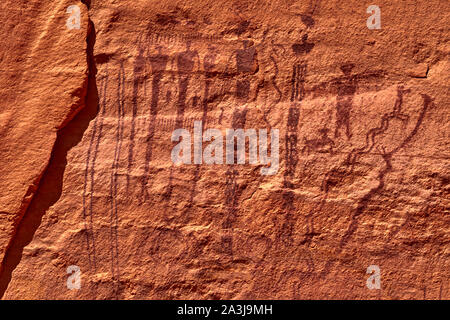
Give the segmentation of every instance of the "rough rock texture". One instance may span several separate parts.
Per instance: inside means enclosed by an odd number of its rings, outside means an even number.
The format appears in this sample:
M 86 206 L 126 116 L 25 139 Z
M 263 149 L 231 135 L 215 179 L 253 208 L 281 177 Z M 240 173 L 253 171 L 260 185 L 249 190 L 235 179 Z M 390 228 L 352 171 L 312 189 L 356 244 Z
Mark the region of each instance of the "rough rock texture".
M 446 1 L 306 1 L 109 1 L 60 1 L 53 3 L 8 0 L 2 3 L 1 49 L 0 166 L 0 295 L 7 299 L 425 299 L 449 299 L 449 203 L 449 51 L 450 2 Z M 193 120 L 202 120 L 205 128 L 280 129 L 280 167 L 276 175 L 260 175 L 261 165 L 173 164 L 171 133 L 177 128 L 193 129 Z M 77 3 L 81 9 L 81 29 L 68 31 L 66 7 Z M 368 29 L 366 8 L 373 3 L 381 7 L 381 29 Z M 381 289 L 370 290 L 366 285 L 368 266 L 377 264 L 381 272 Z M 75 265 L 81 269 L 81 289 L 67 289 L 67 267 Z
M 2 163 L 0 167 L 0 260 L 5 259 L 5 251 L 14 240 L 18 225 L 36 191 L 40 180 L 49 162 L 51 152 L 59 129 L 65 126 L 84 104 L 87 87 L 87 73 L 86 40 L 88 21 L 85 13 L 81 23 L 83 27 L 78 30 L 66 30 L 64 11 L 69 5 L 70 1 L 59 1 L 55 3 L 45 3 L 41 1 L 1 1 L 1 10 L 0 71 L 0 92 L 2 99 L 0 103 L 0 152 Z M 83 13 L 88 12 L 84 6 Z

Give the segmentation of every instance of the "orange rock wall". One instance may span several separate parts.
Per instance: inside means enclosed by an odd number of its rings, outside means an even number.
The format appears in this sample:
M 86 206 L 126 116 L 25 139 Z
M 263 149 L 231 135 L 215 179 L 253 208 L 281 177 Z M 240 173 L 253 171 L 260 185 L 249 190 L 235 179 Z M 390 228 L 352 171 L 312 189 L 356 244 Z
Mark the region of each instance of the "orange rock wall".
M 0 116 L 0 249 L 0 293 L 6 299 L 449 299 L 449 65 L 449 1 L 440 1 L 296 1 L 83 1 L 60 1 L 53 3 L 5 0 L 2 4 L 1 89 Z M 230 129 L 279 129 L 279 169 L 275 175 L 261 175 L 261 164 L 173 164 L 171 133 L 181 127 L 192 133 L 194 122 L 201 120 L 205 128 Z M 381 29 L 368 29 L 366 8 L 373 3 L 381 8 Z M 80 6 L 80 29 L 67 28 L 67 8 L 72 5 Z M 71 291 L 67 286 L 69 265 L 79 267 L 82 287 Z M 368 266 L 380 266 L 380 289 L 367 288 Z

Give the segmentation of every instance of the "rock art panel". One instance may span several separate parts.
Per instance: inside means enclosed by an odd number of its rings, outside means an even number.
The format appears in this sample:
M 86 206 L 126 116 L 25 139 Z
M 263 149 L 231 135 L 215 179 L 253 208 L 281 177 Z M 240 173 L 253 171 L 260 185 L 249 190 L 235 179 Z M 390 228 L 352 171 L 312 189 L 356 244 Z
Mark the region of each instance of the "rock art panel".
M 135 1 L 132 5 L 110 1 L 82 3 L 80 29 L 66 29 L 68 2 L 36 9 L 48 24 L 27 36 L 22 55 L 32 55 L 41 65 L 22 69 L 23 88 L 16 82 L 5 91 L 5 108 L 0 110 L 0 153 L 8 165 L 0 171 L 6 194 L 0 196 L 3 256 L 0 291 L 6 299 L 449 299 L 449 155 L 448 56 L 448 17 L 440 1 L 418 2 L 414 11 L 405 2 L 376 4 L 381 8 L 381 28 L 367 28 L 367 6 L 357 1 L 346 2 L 313 0 L 304 2 L 172 1 L 158 2 Z M 58 59 L 73 63 L 65 71 L 53 72 L 51 81 L 36 77 L 43 74 L 44 57 L 57 70 Z M 69 31 L 80 33 L 78 55 L 64 47 Z M 170 152 L 180 145 L 191 163 L 174 163 Z M 252 130 L 257 134 L 256 163 L 250 163 Z M 367 286 L 370 270 L 380 270 L 379 285 Z M 42 53 L 46 37 L 58 43 L 58 50 Z M 228 142 L 229 132 L 247 134 L 241 154 L 238 134 Z M 22 62 L 2 60 L 7 70 L 17 70 Z M 207 163 L 205 149 L 215 156 L 224 158 L 219 162 Z M 261 170 L 273 165 L 279 161 L 275 174 L 263 175 Z M 27 31 L 38 21 L 30 16 L 29 24 L 16 24 Z M 265 148 L 261 141 L 261 129 L 270 134 Z M 66 95 L 81 82 L 80 95 Z M 271 135 L 272 129 L 279 132 L 279 148 Z M 8 45 L 20 47 L 13 37 L 7 39 Z M 175 131 L 185 134 L 178 140 L 171 139 Z M 82 282 L 71 281 L 77 272 Z M 14 173 L 17 166 L 28 175 Z

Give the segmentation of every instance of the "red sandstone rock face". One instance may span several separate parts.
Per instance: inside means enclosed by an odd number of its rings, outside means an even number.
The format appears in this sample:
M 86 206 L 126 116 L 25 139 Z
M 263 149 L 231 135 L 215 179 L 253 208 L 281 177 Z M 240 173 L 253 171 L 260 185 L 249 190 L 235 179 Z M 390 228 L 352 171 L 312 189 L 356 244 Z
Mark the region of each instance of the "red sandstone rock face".
M 18 224 L 35 193 L 39 182 L 49 162 L 50 155 L 56 138 L 57 130 L 65 126 L 84 104 L 87 85 L 87 71 L 86 40 L 88 21 L 86 8 L 81 6 L 83 14 L 80 24 L 82 28 L 75 30 L 68 30 L 65 26 L 64 12 L 71 2 L 61 1 L 57 4 L 45 3 L 38 1 L 2 1 L 2 14 L 0 64 L 1 74 L 0 131 L 0 151 L 2 163 L 0 170 L 0 243 L 0 260 L 4 259 L 6 250 L 14 239 Z
M 34 1 L 6 3 L 2 29 L 2 100 L 0 114 L 1 193 L 0 198 L 0 291 L 6 299 L 334 299 L 449 299 L 449 142 L 449 59 L 449 4 L 436 1 L 416 3 L 379 1 L 382 29 L 367 29 L 367 2 L 316 1 L 291 1 L 195 1 L 135 2 L 94 1 L 90 4 L 66 1 L 44 5 Z M 202 120 L 205 129 L 216 128 L 225 134 L 227 128 L 279 129 L 279 171 L 274 175 L 261 175 L 259 164 L 173 164 L 171 157 L 173 129 L 184 128 L 192 133 L 194 120 Z M 81 10 L 80 29 L 68 29 L 66 8 L 77 4 Z M 368 266 L 380 266 L 381 288 L 370 290 L 366 285 Z M 76 291 L 67 288 L 68 266 L 79 266 L 82 286 Z

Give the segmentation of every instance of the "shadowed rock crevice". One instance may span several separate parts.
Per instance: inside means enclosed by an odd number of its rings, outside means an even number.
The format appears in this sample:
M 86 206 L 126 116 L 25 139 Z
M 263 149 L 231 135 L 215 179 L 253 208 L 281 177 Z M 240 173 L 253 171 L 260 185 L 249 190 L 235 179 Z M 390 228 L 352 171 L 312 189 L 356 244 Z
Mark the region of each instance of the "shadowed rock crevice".
M 58 201 L 61 195 L 62 191 L 64 173 L 67 162 L 67 155 L 70 150 L 80 142 L 91 121 L 95 118 L 98 112 L 98 93 L 96 81 L 96 76 L 97 70 L 94 58 L 94 46 L 96 38 L 95 28 L 93 23 L 90 19 L 86 41 L 87 41 L 88 84 L 87 92 L 84 105 L 68 124 L 58 131 L 56 140 L 51 155 L 49 162 L 40 180 L 36 191 L 22 219 L 17 227 L 16 232 L 12 238 L 1 265 L 0 276 L 0 298 L 3 296 L 12 278 L 12 273 L 21 261 L 23 250 L 32 240 L 41 223 L 43 216 L 52 205 Z M 82 1 L 89 8 L 89 1 Z

